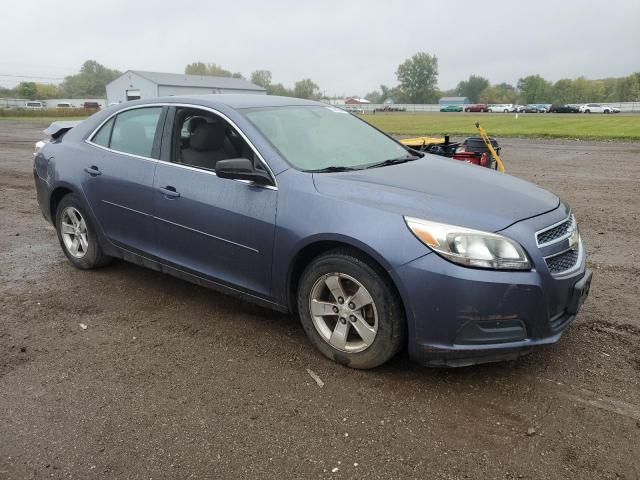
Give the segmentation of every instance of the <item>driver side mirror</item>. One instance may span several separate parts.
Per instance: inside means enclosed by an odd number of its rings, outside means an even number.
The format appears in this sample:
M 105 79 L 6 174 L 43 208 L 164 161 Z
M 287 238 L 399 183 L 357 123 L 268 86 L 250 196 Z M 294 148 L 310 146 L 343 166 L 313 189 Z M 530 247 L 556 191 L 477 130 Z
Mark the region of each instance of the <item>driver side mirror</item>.
M 270 177 L 267 173 L 256 170 L 253 164 L 249 159 L 242 158 L 221 160 L 216 163 L 215 170 L 217 176 L 223 178 L 241 180 L 248 180 L 260 185 L 271 185 L 272 181 Z

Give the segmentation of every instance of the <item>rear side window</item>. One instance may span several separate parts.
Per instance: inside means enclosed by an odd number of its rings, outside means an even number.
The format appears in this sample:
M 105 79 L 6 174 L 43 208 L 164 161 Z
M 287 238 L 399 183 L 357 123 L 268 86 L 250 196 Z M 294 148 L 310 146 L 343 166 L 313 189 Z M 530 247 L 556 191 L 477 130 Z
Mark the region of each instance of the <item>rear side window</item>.
M 108 148 L 110 140 L 112 128 L 116 117 L 112 118 L 100 128 L 100 129 L 94 136 L 92 140 L 95 144 Z
M 162 111 L 162 107 L 148 107 L 126 111 L 117 115 L 103 126 L 94 136 L 92 141 L 97 144 L 120 152 L 147 157 L 151 157 L 155 138 L 160 117 Z

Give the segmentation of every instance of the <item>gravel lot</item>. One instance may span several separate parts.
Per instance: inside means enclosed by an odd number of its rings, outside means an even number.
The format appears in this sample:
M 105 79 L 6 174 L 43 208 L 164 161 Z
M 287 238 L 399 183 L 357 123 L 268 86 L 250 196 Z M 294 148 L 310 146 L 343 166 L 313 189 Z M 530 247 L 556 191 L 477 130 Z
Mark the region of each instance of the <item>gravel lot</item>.
M 640 268 L 637 246 L 640 235 L 640 143 L 510 140 L 502 141 L 507 171 L 555 191 L 573 205 L 595 274 L 590 297 L 577 321 L 557 345 L 534 353 L 516 362 L 454 370 L 427 369 L 414 365 L 403 355 L 376 371 L 353 371 L 328 361 L 312 349 L 296 319 L 265 310 L 152 271 L 121 262 L 91 273 L 73 269 L 63 256 L 52 227 L 45 222 L 36 206 L 31 167 L 32 148 L 45 124 L 0 120 L 0 478 L 509 478 L 640 478 Z M 321 389 L 306 371 L 309 367 L 325 382 Z

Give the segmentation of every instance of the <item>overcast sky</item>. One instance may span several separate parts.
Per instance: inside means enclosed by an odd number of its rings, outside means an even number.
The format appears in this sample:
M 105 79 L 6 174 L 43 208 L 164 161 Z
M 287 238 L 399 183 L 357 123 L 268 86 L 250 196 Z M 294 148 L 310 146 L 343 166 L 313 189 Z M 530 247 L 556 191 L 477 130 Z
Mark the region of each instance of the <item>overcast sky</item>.
M 186 64 L 195 61 L 214 62 L 248 77 L 254 69 L 270 69 L 274 81 L 290 86 L 298 79 L 312 78 L 326 95 L 363 95 L 383 84 L 394 86 L 397 65 L 420 50 L 436 55 L 439 60 L 439 87 L 447 90 L 472 74 L 484 75 L 493 83 L 507 82 L 515 84 L 520 77 L 538 73 L 550 80 L 583 75 L 589 78 L 627 75 L 640 69 L 640 0 L 541 0 L 522 2 L 513 0 L 457 1 L 374 1 L 236 0 L 232 1 L 160 0 L 68 0 L 53 2 L 29 0 L 3 1 L 0 18 L 0 85 L 13 86 L 21 80 L 7 75 L 42 76 L 45 82 L 76 72 L 84 60 L 92 59 L 113 68 L 183 73 Z

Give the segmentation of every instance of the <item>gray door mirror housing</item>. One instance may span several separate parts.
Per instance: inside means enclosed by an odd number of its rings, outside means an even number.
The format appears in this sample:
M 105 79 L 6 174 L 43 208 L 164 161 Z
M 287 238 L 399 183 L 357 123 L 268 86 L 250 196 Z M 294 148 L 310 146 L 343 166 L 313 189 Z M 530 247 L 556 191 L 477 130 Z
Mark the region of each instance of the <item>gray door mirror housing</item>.
M 273 183 L 269 175 L 265 172 L 256 169 L 251 161 L 245 158 L 238 158 L 234 159 L 221 160 L 216 163 L 215 171 L 217 176 L 221 178 L 252 181 L 257 184 L 264 185 L 270 185 Z

